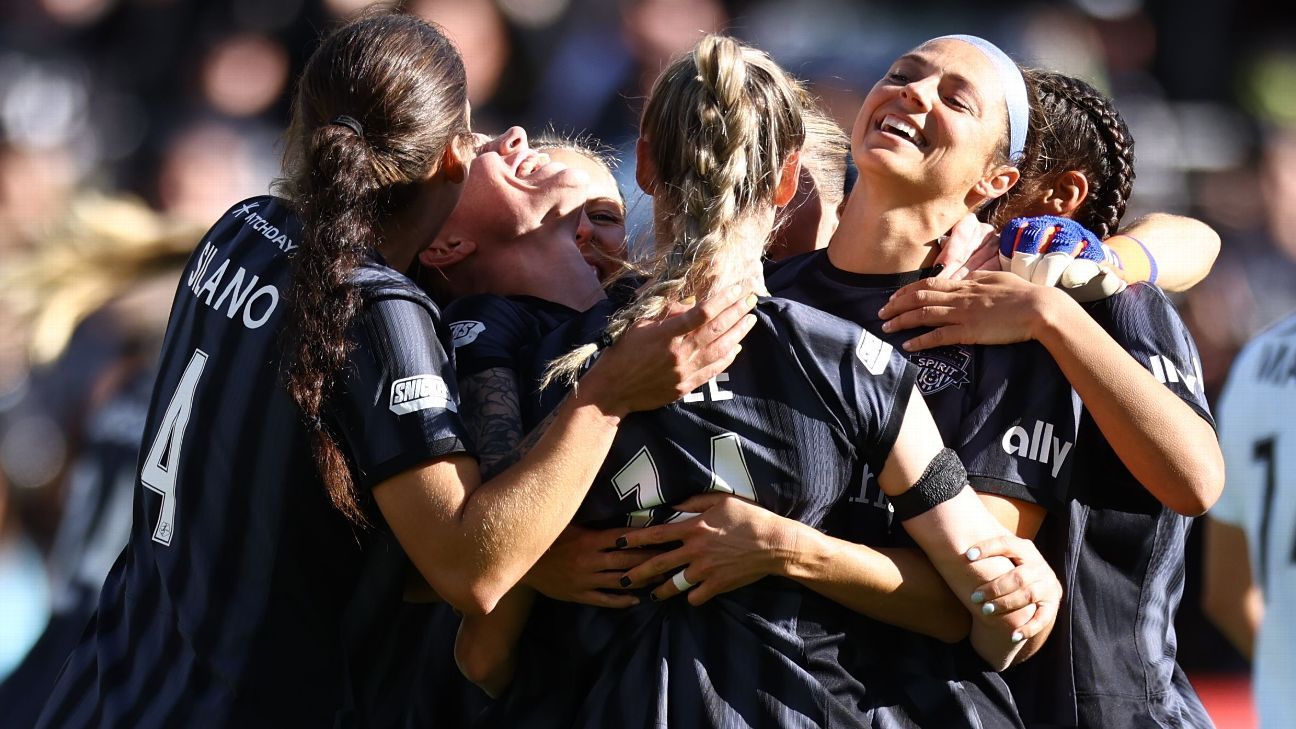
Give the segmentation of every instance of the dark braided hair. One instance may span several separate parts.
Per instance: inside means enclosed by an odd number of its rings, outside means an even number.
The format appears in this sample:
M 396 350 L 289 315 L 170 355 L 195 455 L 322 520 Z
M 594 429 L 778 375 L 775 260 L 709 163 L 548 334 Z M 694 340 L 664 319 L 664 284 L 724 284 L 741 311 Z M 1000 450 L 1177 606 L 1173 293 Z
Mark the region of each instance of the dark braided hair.
M 1022 179 L 1018 186 L 1023 192 L 1015 198 L 1022 204 L 1010 206 L 1019 210 L 1005 212 L 998 223 L 1028 212 L 1027 206 L 1035 204 L 1060 173 L 1072 170 L 1084 172 L 1089 184 L 1088 195 L 1071 217 L 1103 239 L 1115 234 L 1125 211 L 1135 178 L 1132 134 L 1109 98 L 1084 81 L 1060 73 L 1036 71 L 1036 87 L 1042 113 L 1037 130 L 1042 150 L 1033 164 L 1022 171 Z
M 369 251 L 376 250 L 382 239 L 382 223 L 411 202 L 419 184 L 438 165 L 449 145 L 460 144 L 468 135 L 466 84 L 462 59 L 440 29 L 414 16 L 382 11 L 367 13 L 330 34 L 311 57 L 297 85 L 279 189 L 303 222 L 302 241 L 294 256 L 285 339 L 286 388 L 302 412 L 316 462 L 332 504 L 355 524 L 367 523 L 355 493 L 348 462 L 321 416 L 330 391 L 351 349 L 346 333 L 361 304 L 352 276 Z
M 1030 177 L 1030 171 L 1039 165 L 1042 154 L 1041 134 L 1038 128 L 1045 114 L 1041 106 L 1038 88 L 1040 71 L 1018 65 L 1026 88 L 1029 109 L 1027 132 L 1021 157 L 1014 160 L 1009 158 L 1009 144 L 1007 122 L 1005 122 L 1004 134 L 997 152 L 996 164 L 1010 164 L 1016 166 L 1020 173 L 1019 181 L 1005 193 L 987 202 L 976 211 L 978 218 L 999 228 L 1017 214 L 1011 214 L 1012 210 L 1020 208 L 1022 204 L 1031 194 L 1024 184 Z

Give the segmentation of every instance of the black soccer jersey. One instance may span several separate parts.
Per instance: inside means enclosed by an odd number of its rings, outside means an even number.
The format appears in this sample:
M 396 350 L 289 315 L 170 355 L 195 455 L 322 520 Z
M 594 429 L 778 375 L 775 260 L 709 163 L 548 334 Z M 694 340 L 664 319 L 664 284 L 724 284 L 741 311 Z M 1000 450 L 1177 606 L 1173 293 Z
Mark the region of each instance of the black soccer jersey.
M 1076 414 L 1070 386 L 1043 347 L 1034 342 L 1008 346 L 951 346 L 907 355 L 919 369 L 916 381 L 946 446 L 954 449 L 965 464 L 972 488 L 1054 508 L 1062 504 L 1074 456 Z M 1011 726 L 1018 721 L 1006 684 L 965 646 L 955 646 L 824 603 L 822 610 L 838 612 L 824 622 L 847 625 L 846 639 L 837 645 L 825 640 L 822 652 L 844 665 L 859 685 L 844 690 L 865 692 L 851 700 L 873 708 L 883 725 L 944 727 Z M 767 267 L 766 280 L 771 291 L 856 322 L 896 348 L 924 330 L 884 333 L 877 313 L 895 291 L 928 275 L 922 271 L 897 274 L 856 274 L 836 268 L 822 249 Z M 838 507 L 827 524 L 831 535 L 872 546 L 914 546 L 911 538 L 893 520 L 873 471 L 864 474 L 865 491 L 853 494 Z
M 858 487 L 859 461 L 879 471 L 890 453 L 913 386 L 914 370 L 892 348 L 855 325 L 794 302 L 763 298 L 756 310 L 758 324 L 744 340 L 744 349 L 728 370 L 674 405 L 626 417 L 576 520 L 595 526 L 656 524 L 680 518 L 671 506 L 695 494 L 715 490 L 743 495 L 782 515 L 818 526 L 834 505 Z M 824 629 L 802 619 L 806 590 L 783 580 L 764 580 L 695 608 L 680 599 L 618 611 L 540 601 L 531 621 L 515 683 L 496 718 L 500 725 L 603 726 L 800 726 L 851 725 L 860 720 L 856 708 L 840 704 L 818 672 L 836 673 L 835 666 L 814 666 L 807 657 L 803 630 L 818 634 Z M 561 328 L 541 348 L 542 359 L 565 350 L 572 338 L 590 340 L 610 307 L 605 306 Z M 545 666 L 564 666 L 564 684 L 557 687 Z
M 1076 415 L 1070 386 L 1044 347 L 1031 342 L 1005 346 L 949 346 L 906 355 L 920 369 L 916 380 L 946 446 L 956 451 L 967 469 L 970 485 L 979 492 L 998 494 L 1056 509 L 1062 502 L 1072 465 Z M 833 267 L 825 249 L 795 257 L 769 268 L 766 284 L 775 295 L 798 301 L 859 324 L 900 351 L 903 342 L 926 331 L 921 329 L 884 333 L 877 313 L 895 291 L 930 274 L 922 271 L 897 274 L 856 274 Z M 865 535 L 874 540 L 880 532 L 870 524 L 889 518 L 887 504 L 873 472 L 868 473 L 864 492 L 853 494 L 831 524 L 834 535 L 862 542 Z
M 519 389 L 518 397 L 524 425 L 533 425 L 538 421 L 539 395 L 535 387 L 542 373 L 535 351 L 541 339 L 562 324 L 578 316 L 579 312 L 561 304 L 530 296 L 504 296 L 485 294 L 465 297 L 450 304 L 446 310 L 446 320 L 450 322 L 458 376 L 464 379 L 491 368 L 506 368 L 515 373 Z
M 1197 697 L 1176 662 L 1176 640 L 1173 621 L 1183 590 L 1185 542 L 1192 520 L 1163 507 L 1127 470 L 1086 411 L 1080 420 L 1075 469 L 1066 509 L 1045 519 L 1039 540 L 1067 590 L 1052 636 L 1040 653 L 1022 668 L 1007 674 L 1029 725 L 1091 727 L 1212 727 Z M 1136 284 L 1114 297 L 1085 306 L 1096 321 L 1142 365 L 1213 426 L 1203 388 L 1200 360 L 1194 341 L 1170 301 L 1156 286 Z
M 357 530 L 332 508 L 313 464 L 300 414 L 282 384 L 280 352 L 290 260 L 301 227 L 281 200 L 258 196 L 229 210 L 208 233 L 188 264 L 175 297 L 141 448 L 131 537 L 104 586 L 97 614 L 65 666 L 40 722 L 43 727 L 332 726 L 365 712 L 366 646 L 399 603 L 402 554 L 371 506 L 372 530 Z M 465 450 L 452 369 L 435 305 L 407 280 L 374 258 L 354 275 L 364 303 L 350 332 L 354 348 L 325 406 L 324 421 L 346 452 L 361 493 L 412 465 Z

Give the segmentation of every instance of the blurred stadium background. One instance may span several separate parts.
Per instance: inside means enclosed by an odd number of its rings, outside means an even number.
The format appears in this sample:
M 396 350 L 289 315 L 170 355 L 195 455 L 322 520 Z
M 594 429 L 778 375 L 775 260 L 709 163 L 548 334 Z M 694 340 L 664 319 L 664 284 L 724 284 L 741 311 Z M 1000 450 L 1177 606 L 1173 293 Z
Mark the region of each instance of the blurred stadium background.
M 147 404 L 150 359 L 157 348 L 179 266 L 205 229 L 231 202 L 266 190 L 277 170 L 290 86 L 323 29 L 369 3 L 358 0 L 5 0 L 0 6 L 0 680 L 18 664 L 49 621 L 86 602 L 125 539 L 141 400 Z M 1208 394 L 1217 394 L 1233 355 L 1252 334 L 1296 306 L 1296 6 L 1251 0 L 1075 0 L 1051 3 L 882 2 L 734 0 L 420 0 L 408 9 L 444 25 L 466 56 L 475 127 L 488 133 L 518 123 L 530 130 L 588 131 L 624 154 L 634 140 L 639 102 L 663 62 L 694 44 L 700 31 L 726 30 L 771 52 L 783 65 L 809 81 L 841 124 L 849 128 L 864 93 L 893 57 L 925 38 L 949 32 L 974 32 L 998 42 L 1019 60 L 1082 76 L 1113 96 L 1135 132 L 1138 176 L 1131 213 L 1162 210 L 1196 215 L 1218 228 L 1225 245 L 1212 275 L 1178 302 L 1200 345 Z M 1180 658 L 1222 727 L 1250 727 L 1245 663 L 1210 625 L 1198 608 L 1200 542 L 1194 539 L 1179 629 Z

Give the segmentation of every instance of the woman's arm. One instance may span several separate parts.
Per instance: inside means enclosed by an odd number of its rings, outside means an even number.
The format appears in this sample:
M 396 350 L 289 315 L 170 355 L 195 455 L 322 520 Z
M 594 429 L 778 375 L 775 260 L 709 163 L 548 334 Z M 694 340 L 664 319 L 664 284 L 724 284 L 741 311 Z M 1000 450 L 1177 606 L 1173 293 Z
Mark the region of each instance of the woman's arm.
M 1037 339 L 1048 350 L 1123 463 L 1152 495 L 1176 513 L 1193 516 L 1203 513 L 1216 501 L 1223 488 L 1224 463 L 1213 427 L 1124 350 L 1086 311 L 1059 290 L 1032 285 L 1008 273 L 979 273 L 962 282 L 925 280 L 901 289 L 881 311 L 886 332 L 921 326 L 938 327 L 905 343 L 904 348 L 911 351 L 953 344 L 1001 344 Z
M 627 532 L 618 543 L 627 549 L 680 541 L 681 546 L 650 559 L 625 573 L 624 586 L 648 585 L 687 566 L 689 581 L 696 583 L 686 599 L 698 606 L 714 597 L 772 575 L 790 578 L 857 612 L 883 622 L 954 643 L 967 637 L 970 625 L 969 615 L 919 549 L 877 549 L 828 536 L 805 524 L 778 515 L 758 505 L 722 492 L 695 496 L 677 506 L 681 511 L 699 513 L 692 519 Z M 666 600 L 679 594 L 679 587 L 668 580 L 653 591 L 653 600 Z
M 1119 272 L 1127 282 L 1149 281 L 1168 291 L 1180 292 L 1188 290 L 1209 274 L 1220 250 L 1220 237 L 1210 226 L 1196 219 L 1163 213 L 1151 213 L 1123 228 L 1122 232 L 1103 241 L 1109 250 L 1113 251 L 1121 265 Z M 1151 275 L 1155 269 L 1155 280 Z
M 1126 283 L 1151 282 L 1172 293 L 1186 291 L 1209 274 L 1220 250 L 1220 237 L 1211 227 L 1196 219 L 1164 213 L 1151 213 L 1124 227 L 1123 232 L 1103 240 L 1102 264 L 1110 268 Z M 935 264 L 942 268 L 935 278 L 963 280 L 971 271 L 1010 269 L 1002 262 L 1014 257 L 1021 242 L 1012 238 L 1003 241 L 989 225 L 979 223 L 973 216 L 966 216 L 944 241 Z M 1119 284 L 1105 285 L 1092 282 L 1080 286 L 1080 282 L 1101 274 L 1098 266 L 1073 259 L 1084 249 L 1067 247 L 1064 251 L 1051 245 L 1050 252 L 1058 254 L 1058 260 L 1026 276 L 1031 282 L 1051 286 L 1075 287 L 1068 292 L 1086 301 L 1108 295 L 1119 289 Z M 1080 224 L 1070 221 L 1077 230 Z
M 464 616 L 455 640 L 454 652 L 456 663 L 463 675 L 493 698 L 498 698 L 511 682 L 516 666 L 516 645 L 526 625 L 535 596 L 534 591 L 524 588 L 516 588 L 504 596 L 489 615 L 481 616 Z
M 1255 641 L 1265 610 L 1263 597 L 1259 588 L 1253 580 L 1245 532 L 1238 526 L 1207 517 L 1205 529 L 1205 563 L 1203 575 L 1202 605 L 1206 614 L 1237 649 L 1249 660 L 1253 658 Z
M 554 420 L 522 460 L 483 484 L 475 460 L 465 456 L 450 456 L 400 474 L 373 488 L 378 507 L 408 555 L 433 588 L 464 614 L 486 614 L 524 575 L 572 518 L 609 447 L 621 418 L 630 411 L 658 406 L 678 399 L 727 367 L 739 349 L 738 343 L 756 320 L 747 314 L 754 299 L 736 287 L 725 296 L 714 298 L 681 315 L 636 327 L 616 345 L 607 349 L 556 413 Z
M 1010 533 L 966 486 L 957 498 L 905 523 L 929 554 L 913 549 L 876 549 L 827 536 L 806 525 L 782 517 L 734 497 L 717 494 L 699 495 L 677 506 L 681 511 L 703 511 L 697 518 L 629 532 L 617 543 L 626 548 L 681 541 L 680 547 L 651 559 L 626 574 L 625 586 L 648 584 L 655 578 L 685 570 L 688 581 L 697 584 L 687 597 L 694 605 L 772 574 L 793 579 L 849 608 L 882 621 L 953 643 L 972 632 L 974 645 L 990 663 L 1000 669 L 1026 656 L 1044 641 L 1060 596 L 1060 586 L 1037 552 L 1037 567 L 1049 576 L 1055 592 L 1040 584 L 1031 585 L 1043 604 L 1051 599 L 1053 606 L 1028 623 L 1035 607 L 985 615 L 979 602 L 972 602 L 973 591 L 1013 568 L 1013 562 L 1001 557 L 970 561 L 962 554 L 968 546 Z M 892 496 L 919 479 L 939 448 L 941 440 L 920 397 L 914 394 L 881 481 Z M 1030 534 L 1038 527 L 1039 515 L 1027 508 L 1024 515 L 1011 507 L 1019 502 L 987 497 L 996 510 L 1005 505 L 1004 520 Z M 679 593 L 679 587 L 669 580 L 654 591 L 654 599 L 666 599 Z M 938 551 L 942 566 L 933 566 L 932 550 Z M 1012 641 L 1016 630 L 1031 641 Z M 1012 603 L 1014 597 L 1004 597 L 1002 604 Z M 958 597 L 946 586 L 954 584 Z M 969 611 L 979 618 L 970 622 Z
M 1043 516 L 1041 508 L 1018 501 L 994 496 L 977 496 L 967 483 L 960 464 L 956 472 L 935 473 L 931 467 L 942 446 L 941 437 L 920 395 L 915 391 L 888 460 L 879 475 L 879 485 L 900 511 L 898 499 L 914 487 L 933 492 L 932 484 L 956 478 L 962 482 L 955 495 L 901 522 L 960 600 L 966 595 L 974 615 L 989 619 L 980 605 L 971 605 L 971 595 L 984 584 L 1014 569 L 1013 562 L 1000 556 L 974 560 L 967 550 L 980 543 L 1016 532 L 1018 536 L 1033 536 Z M 970 639 L 978 654 L 996 670 L 1002 670 L 1028 657 L 1042 645 L 1055 621 L 1057 602 L 1038 602 L 992 620 L 973 620 Z
M 481 478 L 489 480 L 517 460 L 516 452 L 523 436 L 523 430 L 516 372 L 508 367 L 492 367 L 460 379 L 461 405 L 464 424 L 474 446 L 474 453 L 478 459 Z

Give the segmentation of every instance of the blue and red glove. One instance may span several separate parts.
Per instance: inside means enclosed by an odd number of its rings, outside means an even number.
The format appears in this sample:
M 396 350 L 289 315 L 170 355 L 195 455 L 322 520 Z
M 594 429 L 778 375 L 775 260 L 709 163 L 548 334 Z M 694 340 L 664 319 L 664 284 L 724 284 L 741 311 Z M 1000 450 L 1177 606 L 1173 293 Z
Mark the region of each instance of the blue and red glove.
M 1079 301 L 1092 301 L 1108 297 L 1124 289 L 1126 283 L 1109 268 L 1114 262 L 1106 248 L 1094 233 L 1072 220 L 1056 216 L 1016 217 L 1003 228 L 1000 239 L 1000 260 L 1002 268 L 1036 284 L 1062 288 Z

